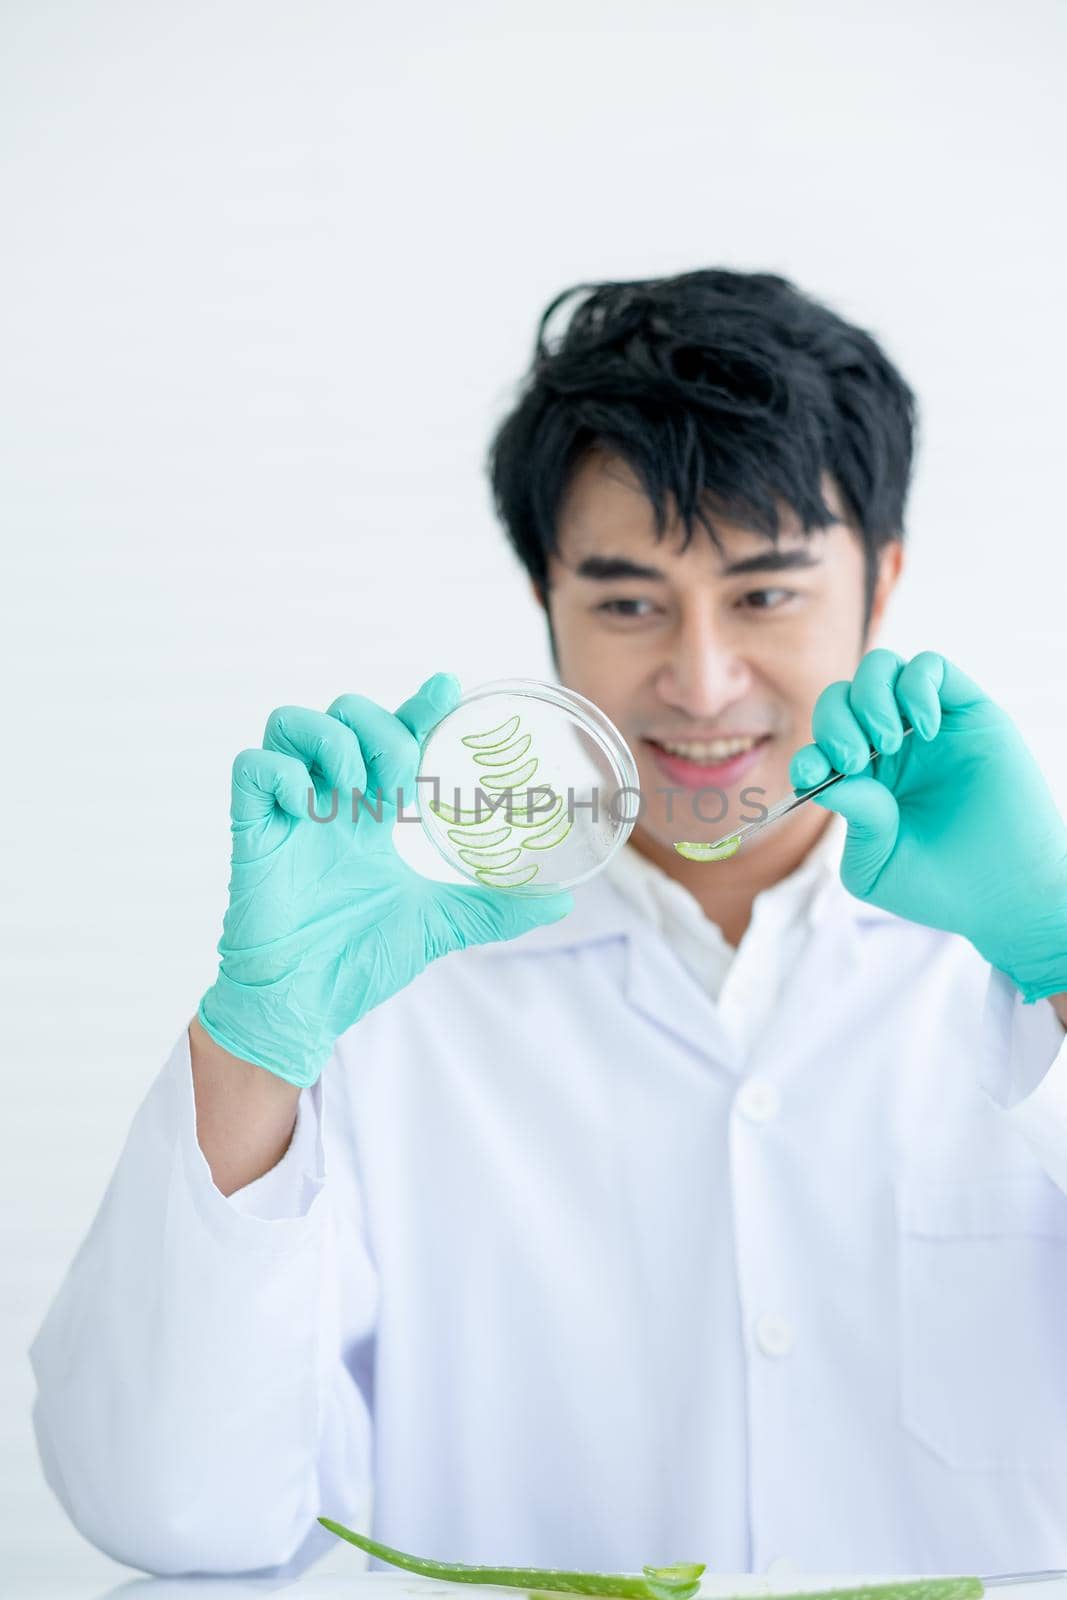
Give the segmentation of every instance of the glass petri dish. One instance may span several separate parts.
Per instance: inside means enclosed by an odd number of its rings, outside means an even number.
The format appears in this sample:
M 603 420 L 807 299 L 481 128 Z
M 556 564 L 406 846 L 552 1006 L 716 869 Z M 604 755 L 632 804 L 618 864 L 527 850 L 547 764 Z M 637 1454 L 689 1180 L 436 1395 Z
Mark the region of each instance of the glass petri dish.
M 601 870 L 630 835 L 639 813 L 638 773 L 634 757 L 619 731 L 599 707 L 571 689 L 537 680 L 517 678 L 491 682 L 470 690 L 428 733 L 421 748 L 416 787 L 419 818 L 434 847 L 453 869 L 473 882 L 521 895 L 543 895 L 574 887 Z

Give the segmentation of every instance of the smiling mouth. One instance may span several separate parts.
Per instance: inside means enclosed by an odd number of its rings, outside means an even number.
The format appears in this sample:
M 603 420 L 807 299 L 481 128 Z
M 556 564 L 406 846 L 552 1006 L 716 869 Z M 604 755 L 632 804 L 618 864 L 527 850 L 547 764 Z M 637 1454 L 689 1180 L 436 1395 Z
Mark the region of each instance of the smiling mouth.
M 650 738 L 644 740 L 652 749 L 674 760 L 681 760 L 698 767 L 713 768 L 725 766 L 769 742 L 771 734 L 764 734 L 754 738 L 731 740 L 661 742 Z

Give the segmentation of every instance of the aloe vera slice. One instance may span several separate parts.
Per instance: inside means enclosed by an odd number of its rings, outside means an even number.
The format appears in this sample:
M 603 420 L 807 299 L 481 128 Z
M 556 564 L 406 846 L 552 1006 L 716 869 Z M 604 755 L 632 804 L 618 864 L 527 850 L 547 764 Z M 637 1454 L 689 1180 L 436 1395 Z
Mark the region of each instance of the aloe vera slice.
M 539 759 L 532 758 L 520 767 L 503 773 L 483 774 L 480 779 L 480 786 L 487 790 L 505 790 L 525 786 L 539 766 Z
M 481 882 L 490 887 L 518 887 L 532 880 L 538 874 L 540 867 L 536 863 L 524 868 L 516 868 L 510 871 L 498 871 L 490 869 L 476 869 L 475 874 Z
M 633 1597 L 637 1600 L 687 1600 L 699 1590 L 699 1580 L 705 1569 L 704 1564 L 682 1565 L 663 1568 L 644 1567 L 644 1576 L 523 1567 L 496 1567 L 444 1562 L 409 1555 L 349 1529 L 321 1515 L 317 1520 L 331 1532 L 377 1558 L 390 1564 L 438 1580 L 483 1584 L 577 1594 Z
M 461 826 L 480 826 L 490 823 L 500 826 L 499 814 L 505 809 L 504 803 L 490 808 L 487 797 L 486 802 L 476 809 L 455 808 L 444 802 L 430 803 L 429 809 L 434 816 L 446 823 Z
M 536 863 L 516 865 L 523 847 L 544 852 L 557 846 L 570 833 L 574 820 L 562 816 L 562 797 L 542 783 L 533 795 L 531 782 L 541 762 L 527 755 L 532 741 L 531 733 L 519 734 L 520 718 L 516 715 L 489 731 L 465 736 L 461 742 L 473 751 L 473 761 L 484 770 L 477 774 L 479 796 L 489 807 L 489 817 L 438 800 L 428 808 L 437 820 L 454 825 L 447 830 L 450 843 L 458 848 L 458 859 L 474 869 L 474 876 L 487 887 L 518 888 L 536 878 L 540 869 Z M 518 844 L 511 842 L 512 830 L 519 830 Z M 519 791 L 526 788 L 525 800 Z
M 521 856 L 521 848 L 516 846 L 509 849 L 497 851 L 483 851 L 471 849 L 460 849 L 459 854 L 461 859 L 470 865 L 496 871 L 504 870 Z
M 562 797 L 557 795 L 551 809 L 530 810 L 527 816 L 527 804 L 518 796 L 512 796 L 513 805 L 510 826 L 523 829 L 534 828 L 540 829 L 556 818 L 562 806 Z M 541 801 L 546 797 L 540 796 Z
M 740 837 L 734 836 L 716 845 L 685 841 L 676 843 L 674 847 L 677 852 L 686 859 L 705 862 L 723 860 L 735 854 L 740 849 Z
M 444 802 L 432 803 L 428 804 L 430 812 L 439 820 L 456 825 L 469 825 L 485 820 L 483 812 L 480 816 L 473 811 L 453 807 Z
M 479 832 L 475 827 L 448 829 L 448 837 L 455 845 L 490 848 L 501 844 L 510 836 L 512 829 L 505 825 L 495 829 Z
M 481 734 L 475 734 L 462 737 L 461 742 L 472 749 L 485 750 L 497 747 L 507 742 L 513 735 L 519 724 L 519 716 L 515 715 L 493 729 Z
M 544 830 L 524 837 L 521 841 L 522 848 L 546 850 L 556 847 L 569 833 L 573 826 L 573 820 L 562 814 Z
M 522 796 L 511 796 L 511 817 L 508 816 L 509 806 L 505 791 L 498 794 L 486 795 L 480 809 L 457 809 L 444 802 L 429 805 L 429 810 L 437 820 L 463 830 L 490 830 L 504 826 L 526 828 L 543 826 L 557 815 L 562 804 L 562 798 L 557 795 L 551 809 L 543 809 L 544 796 L 538 797 L 542 805 L 526 818 L 527 804 Z M 481 838 L 481 832 L 476 832 L 474 837 Z
M 486 753 L 475 753 L 474 761 L 481 766 L 499 768 L 507 766 L 513 761 L 519 760 L 529 748 L 532 738 L 532 734 L 525 734 L 522 738 L 514 740 L 504 746 Z

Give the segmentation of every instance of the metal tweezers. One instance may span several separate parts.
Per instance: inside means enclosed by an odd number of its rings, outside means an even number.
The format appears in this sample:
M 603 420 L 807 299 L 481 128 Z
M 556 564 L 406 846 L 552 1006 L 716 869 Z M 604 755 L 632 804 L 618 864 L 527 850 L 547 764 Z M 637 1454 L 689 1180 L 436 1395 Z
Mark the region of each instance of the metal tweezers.
M 1040 1571 L 982 1576 L 980 1580 L 986 1587 L 1001 1585 L 1016 1584 L 1063 1579 L 1067 1579 L 1067 1571 L 1048 1570 L 1050 1571 Z
M 754 834 L 772 824 L 842 780 L 847 774 L 835 771 L 831 776 L 801 793 L 788 796 L 766 812 L 764 816 L 704 847 L 710 855 L 720 847 L 737 839 L 738 848 Z M 881 753 L 873 746 L 869 746 L 868 763 L 878 757 Z M 909 724 L 903 727 L 903 737 L 913 733 L 913 727 Z

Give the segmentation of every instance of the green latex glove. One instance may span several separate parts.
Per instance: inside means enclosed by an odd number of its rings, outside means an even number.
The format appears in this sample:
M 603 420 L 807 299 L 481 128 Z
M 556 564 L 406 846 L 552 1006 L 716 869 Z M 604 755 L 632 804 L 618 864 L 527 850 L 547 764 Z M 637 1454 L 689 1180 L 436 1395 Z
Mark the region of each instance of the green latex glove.
M 233 762 L 231 797 L 231 874 L 216 983 L 200 1000 L 198 1020 L 221 1047 L 302 1087 L 314 1083 L 330 1056 L 335 1040 L 368 1011 L 408 984 L 434 959 L 463 947 L 512 938 L 538 925 L 558 920 L 574 907 L 571 894 L 528 898 L 496 888 L 439 883 L 416 872 L 397 855 L 392 840 L 400 788 L 406 817 L 413 816 L 420 746 L 432 728 L 460 700 L 459 684 L 451 674 L 438 673 L 392 713 L 360 695 L 342 695 L 326 712 L 283 706 L 268 718 L 262 749 L 244 750 Z M 328 818 L 337 789 L 337 816 L 327 823 L 309 817 L 308 790 L 314 785 L 316 816 Z M 352 823 L 352 788 L 364 794 L 373 812 L 361 804 Z M 378 787 L 382 790 L 382 821 L 376 819 Z
M 1011 718 L 957 667 L 936 652 L 923 651 L 908 662 L 891 650 L 875 649 L 864 656 L 852 680 L 832 683 L 817 697 L 812 720 L 813 744 L 803 746 L 792 758 L 789 777 L 796 793 L 815 786 L 834 771 L 855 774 L 868 762 L 870 745 L 880 752 L 866 775 L 846 777 L 812 802 L 842 815 L 849 821 L 840 877 L 851 894 L 914 922 L 962 934 L 1019 988 L 1027 1003 L 1067 990 L 1067 829 L 1042 773 Z M 916 731 L 904 740 L 902 714 Z

